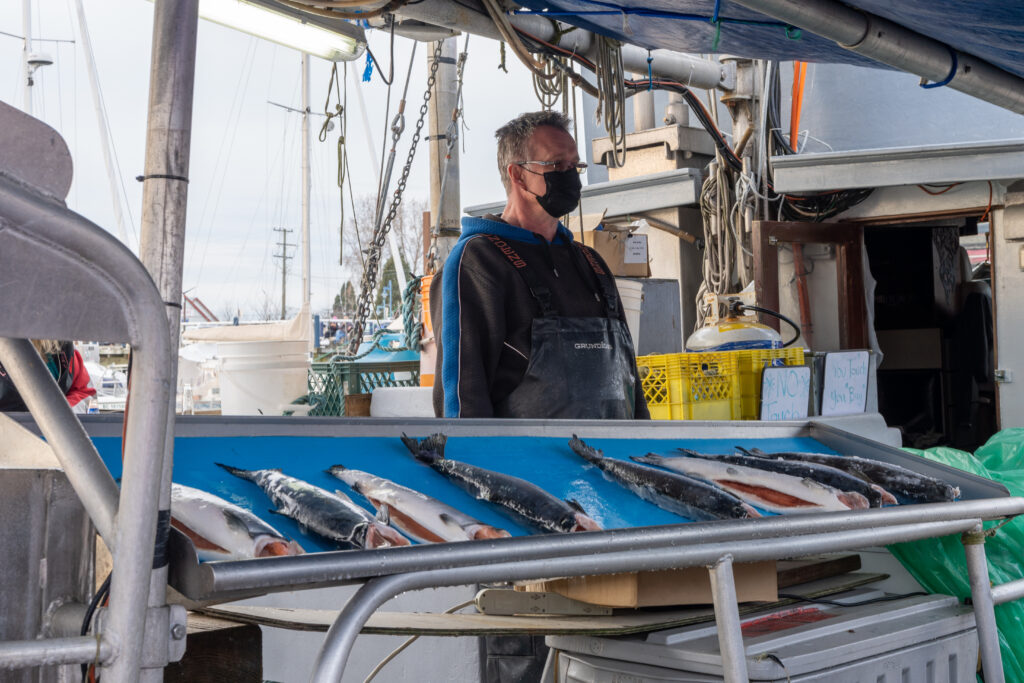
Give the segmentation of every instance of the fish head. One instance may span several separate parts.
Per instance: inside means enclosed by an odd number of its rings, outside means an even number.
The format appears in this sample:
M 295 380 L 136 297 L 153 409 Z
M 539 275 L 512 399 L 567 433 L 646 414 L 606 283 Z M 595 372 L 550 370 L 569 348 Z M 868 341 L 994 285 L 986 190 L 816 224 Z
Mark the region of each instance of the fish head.
M 289 541 L 284 539 L 270 536 L 264 536 L 259 538 L 255 539 L 254 550 L 254 557 L 289 556 L 303 554 L 303 549 L 293 540 Z
M 365 534 L 364 547 L 369 549 L 385 547 L 404 546 L 410 545 L 410 541 L 398 532 L 390 527 L 377 523 L 368 524 Z
M 867 498 L 863 495 L 857 492 L 845 491 L 841 491 L 837 494 L 837 498 L 847 507 L 851 509 L 866 509 L 870 506 Z
M 503 538 L 512 536 L 508 531 L 484 524 L 480 524 L 473 529 L 470 536 L 472 540 L 479 540 Z
M 599 531 L 603 530 L 599 523 L 587 515 L 582 512 L 574 512 L 574 524 L 570 530 L 571 532 L 590 531 Z
M 750 518 L 758 518 L 763 517 L 757 509 L 750 505 L 744 502 L 741 502 L 741 508 L 745 514 L 745 517 Z

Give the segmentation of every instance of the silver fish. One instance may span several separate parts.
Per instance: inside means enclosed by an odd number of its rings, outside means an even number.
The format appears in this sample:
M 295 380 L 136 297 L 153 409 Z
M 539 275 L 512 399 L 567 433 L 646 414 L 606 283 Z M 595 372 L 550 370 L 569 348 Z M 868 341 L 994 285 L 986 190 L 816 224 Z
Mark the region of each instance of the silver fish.
M 315 533 L 337 544 L 340 549 L 355 549 L 410 545 L 410 541 L 394 530 L 376 520 L 373 515 L 343 494 L 338 495 L 299 479 L 285 475 L 278 469 L 245 470 L 215 463 L 232 474 L 254 483 L 264 491 L 278 509 L 272 511 L 289 517 Z
M 920 474 L 904 467 L 855 456 L 845 456 L 817 453 L 787 452 L 768 454 L 758 449 L 745 449 L 737 447 L 740 452 L 757 457 L 809 462 L 836 467 L 880 486 L 893 493 L 918 503 L 954 501 L 960 497 L 959 488 L 935 478 Z
M 508 532 L 484 523 L 434 498 L 391 481 L 360 470 L 349 469 L 341 465 L 334 465 L 326 471 L 344 482 L 368 500 L 377 510 L 379 516 L 415 540 L 421 542 L 440 542 L 474 540 L 506 537 L 511 536 Z
M 603 456 L 603 452 L 589 446 L 574 435 L 569 444 L 574 452 L 600 469 L 608 479 L 624 486 L 640 497 L 660 507 L 693 520 L 728 519 L 762 517 L 755 509 L 732 494 L 692 478 L 647 466 Z
M 517 518 L 545 532 L 567 532 L 600 530 L 598 523 L 589 517 L 576 501 L 562 501 L 526 480 L 445 458 L 444 449 L 447 437 L 442 434 L 435 434 L 420 441 L 402 434 L 402 441 L 415 457 L 466 490 L 479 499 L 498 505 Z
M 301 547 L 293 540 L 287 539 L 271 526 L 248 510 L 207 492 L 172 482 L 171 493 L 171 524 L 191 540 L 197 552 L 199 559 L 204 561 L 249 559 L 259 557 L 294 555 L 302 553 Z
M 636 461 L 660 466 L 708 481 L 732 493 L 751 504 L 772 512 L 791 513 L 830 510 L 864 509 L 869 507 L 867 499 L 859 493 L 845 492 L 807 478 L 801 478 L 714 460 L 686 457 L 664 457 L 653 453 L 640 457 L 631 457 Z
M 834 467 L 810 462 L 785 460 L 778 458 L 763 458 L 738 454 L 705 454 L 678 447 L 677 451 L 687 456 L 721 461 L 780 473 L 803 478 L 807 477 L 841 490 L 860 493 L 867 498 L 871 507 L 880 507 L 884 505 L 895 505 L 899 502 L 892 494 L 876 484 L 870 483 L 849 473 Z

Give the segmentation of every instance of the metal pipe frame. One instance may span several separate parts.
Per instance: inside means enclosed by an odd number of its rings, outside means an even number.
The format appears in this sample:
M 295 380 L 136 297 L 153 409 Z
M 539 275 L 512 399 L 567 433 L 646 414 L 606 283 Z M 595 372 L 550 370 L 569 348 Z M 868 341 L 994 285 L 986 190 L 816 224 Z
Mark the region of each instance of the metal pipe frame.
M 709 568 L 710 580 L 724 679 L 727 683 L 745 683 L 748 679 L 748 674 L 735 586 L 732 555 L 725 555 Z
M 68 408 L 59 406 L 51 388 L 48 392 L 34 360 L 27 363 L 27 387 L 12 374 L 19 391 L 25 388 L 34 420 L 61 437 L 51 444 L 62 463 L 68 463 L 69 480 L 83 503 L 96 513 L 97 526 L 112 534 L 113 572 L 109 613 L 99 641 L 91 637 L 91 651 L 86 656 L 81 639 L 40 640 L 30 648 L 0 649 L 0 666 L 47 664 L 58 660 L 94 661 L 98 646 L 107 669 L 103 678 L 115 683 L 138 681 L 146 635 L 147 600 L 152 578 L 161 480 L 169 458 L 168 446 L 171 362 L 170 337 L 159 292 L 139 260 L 109 233 L 66 208 L 63 203 L 0 173 L 0 270 L 6 277 L 0 284 L 0 334 L 13 339 L 40 338 L 91 338 L 132 343 L 134 358 L 131 411 L 126 419 L 123 476 L 113 525 L 110 521 L 109 482 L 97 473 L 91 455 L 74 446 L 75 425 L 53 426 L 62 421 L 78 423 Z M 25 285 L 59 278 L 69 284 L 63 300 L 43 288 Z M 29 350 L 28 342 L 7 340 L 0 347 L 20 360 Z M 72 301 L 78 316 L 60 315 Z M 168 650 L 165 642 L 153 646 Z M 158 556 L 165 557 L 163 545 Z
M 730 72 L 719 63 L 664 49 L 647 50 L 634 45 L 624 44 L 621 49 L 624 70 L 647 75 L 649 66 L 654 77 L 669 78 L 697 88 L 717 88 L 730 89 Z M 489 16 L 452 0 L 424 0 L 416 3 L 405 5 L 395 11 L 396 16 L 417 20 L 428 24 L 466 32 L 497 40 L 503 39 Z M 513 25 L 547 42 L 555 42 L 561 47 L 594 60 L 597 52 L 597 43 L 593 33 L 580 29 L 560 35 L 556 33 L 554 21 L 534 14 L 508 16 Z
M 1024 598 L 1024 579 L 1022 579 L 990 587 L 994 606 Z
M 177 588 L 193 600 L 226 600 L 242 594 L 259 594 L 355 583 L 382 576 L 433 569 L 453 569 L 473 565 L 504 563 L 511 557 L 526 561 L 569 556 L 642 551 L 660 548 L 681 549 L 700 544 L 736 542 L 820 533 L 833 533 L 866 528 L 878 529 L 898 525 L 977 518 L 988 520 L 1010 517 L 1024 513 L 1024 498 L 1002 498 L 842 512 L 836 512 L 612 530 L 564 535 L 547 535 L 480 541 L 469 544 L 431 544 L 362 551 L 325 552 L 286 558 L 266 558 L 236 562 L 196 563 L 192 557 L 192 572 L 179 578 Z M 187 573 L 186 562 L 177 562 L 176 571 Z
M 43 665 L 77 664 L 96 662 L 102 663 L 108 661 L 113 655 L 113 647 L 104 639 L 99 639 L 93 636 L 80 636 L 76 637 L 40 640 L 0 642 L 0 671 Z
M 738 563 L 802 556 L 962 533 L 979 525 L 980 519 L 963 517 L 956 520 L 899 525 L 882 528 L 867 528 L 765 539 L 753 538 L 742 543 L 732 541 L 650 549 L 640 552 L 632 550 L 597 554 L 574 555 L 526 561 L 522 560 L 454 568 L 426 569 L 376 578 L 369 581 L 349 600 L 328 632 L 317 660 L 312 680 L 317 683 L 341 681 L 354 642 L 369 616 L 386 601 L 404 592 L 419 589 L 501 581 L 527 580 L 555 576 L 601 575 L 630 571 L 658 570 L 715 564 L 728 554 Z M 733 633 L 731 642 L 742 642 L 742 635 Z
M 956 67 L 949 87 L 1018 113 L 1024 113 L 1024 80 L 992 64 L 888 20 L 832 0 L 737 0 L 738 4 L 835 41 L 841 47 L 934 82 L 944 81 Z
M 1003 683 L 1005 679 L 1002 665 L 998 634 L 993 608 L 994 604 L 990 584 L 985 547 L 985 531 L 980 522 L 976 527 L 962 534 L 961 538 L 965 552 L 966 563 L 978 636 L 983 677 L 986 683 Z
M 51 446 L 72 486 L 80 495 L 83 506 L 100 535 L 112 550 L 115 546 L 115 528 L 119 491 L 117 485 L 42 359 L 28 340 L 0 338 L 0 363 L 10 375 L 22 398 L 47 441 Z

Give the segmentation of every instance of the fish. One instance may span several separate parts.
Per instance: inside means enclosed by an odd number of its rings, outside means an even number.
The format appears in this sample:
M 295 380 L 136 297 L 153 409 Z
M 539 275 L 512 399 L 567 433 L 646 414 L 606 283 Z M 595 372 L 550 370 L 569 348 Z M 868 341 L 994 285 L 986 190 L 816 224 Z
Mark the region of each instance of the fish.
M 171 524 L 191 540 L 201 561 L 240 560 L 262 557 L 296 555 L 304 552 L 298 543 L 285 537 L 267 523 L 248 510 L 207 492 L 177 483 L 171 483 Z
M 869 507 L 868 499 L 859 493 L 841 491 L 832 487 L 809 478 L 802 478 L 725 462 L 681 456 L 672 458 L 650 453 L 645 456 L 630 456 L 635 461 L 663 467 L 708 481 L 732 493 L 741 499 L 764 510 L 780 513 L 793 513 L 832 510 L 865 509 Z
M 344 482 L 370 502 L 378 512 L 378 517 L 382 518 L 414 540 L 423 543 L 475 540 L 509 537 L 509 532 L 484 523 L 432 497 L 364 471 L 350 469 L 339 464 L 328 468 L 328 473 Z
M 732 519 L 762 517 L 755 509 L 732 494 L 690 477 L 631 462 L 605 457 L 603 452 L 588 445 L 574 434 L 569 443 L 570 448 L 583 459 L 599 468 L 608 479 L 627 488 L 640 497 L 664 509 L 692 520 Z
M 739 454 L 704 454 L 688 449 L 679 448 L 675 450 L 686 456 L 715 460 L 767 470 L 802 478 L 807 477 L 841 490 L 860 493 L 867 498 L 871 507 L 880 507 L 884 505 L 895 505 L 899 502 L 894 495 L 877 484 L 867 482 L 862 479 L 835 467 L 809 462 L 784 460 L 775 458 L 763 458 Z
M 748 450 L 737 446 L 737 450 L 744 454 L 762 458 L 791 460 L 815 463 L 838 468 L 882 487 L 894 494 L 916 503 L 937 502 L 948 502 L 958 499 L 961 494 L 960 489 L 936 478 L 923 475 L 901 466 L 855 456 L 846 456 L 818 453 L 784 452 L 769 454 L 757 449 Z
M 444 434 L 435 434 L 421 440 L 409 437 L 404 434 L 400 438 L 415 458 L 451 480 L 477 498 L 496 505 L 516 519 L 544 532 L 560 533 L 601 530 L 601 526 L 589 516 L 578 502 L 561 500 L 526 480 L 444 457 L 444 450 L 447 438 Z
M 215 463 L 233 475 L 251 482 L 260 487 L 277 507 L 271 512 L 291 518 L 307 529 L 332 542 L 340 549 L 364 549 L 410 545 L 410 541 L 395 530 L 378 521 L 372 514 L 352 501 L 349 497 L 343 494 L 333 493 L 304 481 L 284 474 L 278 469 L 246 470 Z

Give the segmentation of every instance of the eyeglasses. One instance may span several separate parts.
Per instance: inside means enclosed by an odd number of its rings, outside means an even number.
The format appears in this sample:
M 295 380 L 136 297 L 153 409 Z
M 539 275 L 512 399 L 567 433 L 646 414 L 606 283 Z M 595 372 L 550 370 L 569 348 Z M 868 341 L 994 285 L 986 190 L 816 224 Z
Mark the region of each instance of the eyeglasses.
M 574 163 L 557 161 L 520 161 L 522 162 L 514 162 L 521 167 L 529 164 L 550 167 L 554 170 L 560 172 L 566 171 L 570 169 L 575 169 L 577 173 L 582 174 L 587 170 L 587 163 L 579 162 Z M 528 172 L 537 173 L 527 169 Z

